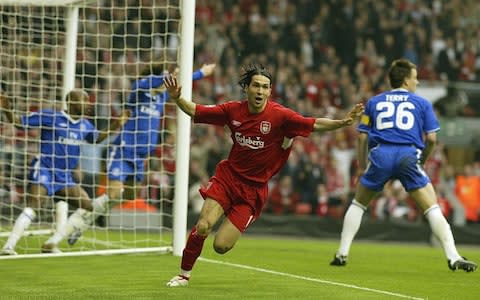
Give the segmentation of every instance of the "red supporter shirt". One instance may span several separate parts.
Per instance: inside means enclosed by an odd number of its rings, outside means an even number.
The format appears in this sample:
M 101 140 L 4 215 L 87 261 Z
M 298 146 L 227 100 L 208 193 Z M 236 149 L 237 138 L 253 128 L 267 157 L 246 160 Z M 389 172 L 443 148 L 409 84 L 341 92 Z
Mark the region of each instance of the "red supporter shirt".
M 223 126 L 229 126 L 233 145 L 228 157 L 227 162 L 236 175 L 247 180 L 262 184 L 267 183 L 271 177 L 275 175 L 286 162 L 291 151 L 292 139 L 297 136 L 307 137 L 313 130 L 315 118 L 307 118 L 273 101 L 268 101 L 264 111 L 255 115 L 248 111 L 248 101 L 235 101 L 216 105 L 201 105 L 197 104 L 194 122 Z

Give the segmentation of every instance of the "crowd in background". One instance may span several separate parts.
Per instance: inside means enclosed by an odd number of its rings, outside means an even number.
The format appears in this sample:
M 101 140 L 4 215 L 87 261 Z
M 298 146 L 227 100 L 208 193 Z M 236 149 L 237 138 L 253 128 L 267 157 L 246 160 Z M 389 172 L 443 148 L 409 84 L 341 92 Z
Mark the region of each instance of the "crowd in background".
M 194 82 L 193 97 L 197 103 L 210 104 L 242 99 L 244 95 L 237 83 L 241 66 L 250 62 L 261 62 L 272 71 L 273 79 L 272 99 L 307 116 L 339 118 L 353 105 L 389 88 L 384 74 L 393 59 L 404 57 L 417 64 L 419 81 L 464 82 L 480 82 L 480 2 L 473 0 L 396 0 L 384 1 L 362 0 L 196 0 L 194 51 L 196 67 L 206 63 L 218 63 L 213 77 Z M 132 81 L 147 64 L 153 61 L 176 61 L 179 38 L 174 32 L 178 31 L 180 10 L 174 6 L 178 1 L 157 0 L 125 1 L 99 1 L 100 6 L 81 9 L 77 58 L 77 86 L 86 88 L 96 109 L 95 120 L 97 127 L 105 127 L 109 119 L 119 114 Z M 311 139 L 296 138 L 288 164 L 270 183 L 270 201 L 265 211 L 276 214 L 295 214 L 340 217 L 351 198 L 355 181 L 356 161 L 356 129 L 352 127 L 329 134 L 313 134 Z M 449 164 L 444 147 L 440 145 L 425 167 L 435 186 L 445 214 L 458 226 L 471 222 L 479 222 L 480 202 L 480 162 L 472 161 L 461 167 Z M 196 211 L 200 200 L 196 189 L 207 181 L 216 163 L 226 155 L 231 143 L 230 137 L 211 127 L 195 126 L 192 132 L 190 171 L 191 207 Z M 56 86 L 59 75 L 57 48 L 47 47 L 47 52 L 30 51 L 15 69 L 24 69 L 18 76 L 2 74 L 2 89 L 9 91 L 16 90 L 19 98 L 36 98 L 32 87 L 9 86 L 6 82 L 11 78 L 42 82 L 46 86 Z M 175 108 L 171 103 L 167 108 L 162 134 L 162 142 L 150 164 L 150 177 L 155 197 L 171 197 L 174 170 Z M 398 182 L 390 182 L 370 210 L 372 217 L 380 219 L 396 218 L 415 222 L 423 219 Z M 458 115 L 478 116 L 476 111 L 468 108 L 454 113 Z M 40 45 L 61 44 L 62 40 L 48 41 L 49 37 L 42 37 Z M 2 136 L 16 135 L 11 128 L 3 123 Z M 2 41 L 12 35 L 6 28 L 2 30 Z M 8 54 L 10 43 L 2 42 L 3 52 Z M 6 9 L 2 16 L 5 21 L 12 21 Z M 97 166 L 86 172 L 95 174 L 101 171 Z M 39 94 L 38 99 L 48 99 L 49 95 Z M 102 155 L 98 149 L 93 149 L 92 155 Z M 24 107 L 25 112 L 35 108 Z
M 205 1 L 197 1 L 195 49 L 197 63 L 215 61 L 219 63 L 213 82 L 201 81 L 195 91 L 195 99 L 210 103 L 219 103 L 225 100 L 241 98 L 236 82 L 240 67 L 251 60 L 260 61 L 271 69 L 274 75 L 273 98 L 285 105 L 306 115 L 316 116 L 339 117 L 354 103 L 365 100 L 388 87 L 384 74 L 392 60 L 403 56 L 418 64 L 419 81 L 442 81 L 446 84 L 456 81 L 480 82 L 480 20 L 480 4 L 475 1 L 352 1 Z M 334 133 L 315 136 L 311 139 L 297 139 L 287 165 L 271 184 L 268 211 L 277 214 L 314 214 L 320 216 L 340 217 L 352 195 L 356 171 L 355 128 L 350 128 Z M 477 222 L 480 208 L 480 170 L 477 162 L 454 169 L 448 162 L 444 149 L 441 144 L 425 167 L 437 189 L 444 213 L 453 219 L 455 225 L 462 226 L 466 221 Z M 397 218 L 418 221 L 423 218 L 398 182 L 391 182 L 371 210 L 372 218 Z M 210 161 L 214 162 L 224 155 L 229 143 L 229 137 L 207 130 L 205 134 L 197 133 L 194 146 L 199 148 L 207 140 L 217 140 L 216 145 L 225 145 L 224 151 L 212 149 L 192 158 L 192 182 L 204 182 L 213 171 Z M 465 108 L 456 114 L 476 116 L 476 112 Z M 202 154 L 209 153 L 207 162 L 202 162 Z

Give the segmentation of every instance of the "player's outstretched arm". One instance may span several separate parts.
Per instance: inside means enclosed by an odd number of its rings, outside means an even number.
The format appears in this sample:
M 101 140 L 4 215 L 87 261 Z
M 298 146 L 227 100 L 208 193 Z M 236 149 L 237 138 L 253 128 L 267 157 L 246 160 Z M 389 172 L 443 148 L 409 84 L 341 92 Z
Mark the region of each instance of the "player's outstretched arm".
M 211 76 L 209 75 L 213 74 L 214 70 L 216 66 L 216 64 L 204 64 L 200 69 L 200 70 L 203 74 L 204 77 Z
M 122 111 L 122 115 L 118 118 L 117 119 L 113 119 L 110 123 L 110 125 L 107 131 L 104 130 L 100 131 L 96 142 L 100 143 L 104 140 L 110 135 L 117 132 L 128 120 L 130 118 L 130 114 L 131 114 L 130 110 L 127 109 Z
M 194 102 L 188 101 L 181 97 L 181 87 L 178 82 L 176 77 L 173 75 L 165 76 L 164 83 L 171 100 L 175 102 L 180 109 L 187 114 L 192 117 L 195 115 L 196 105 Z
M 360 103 L 354 106 L 344 119 L 336 120 L 325 118 L 317 118 L 314 124 L 314 131 L 318 132 L 322 132 L 335 130 L 344 127 L 352 125 L 357 118 L 361 116 L 364 110 L 364 105 Z
M 13 112 L 14 111 L 10 109 L 10 100 L 8 96 L 4 92 L 0 92 L 0 110 L 7 118 L 9 122 L 18 127 L 22 127 L 21 121 L 21 117 Z

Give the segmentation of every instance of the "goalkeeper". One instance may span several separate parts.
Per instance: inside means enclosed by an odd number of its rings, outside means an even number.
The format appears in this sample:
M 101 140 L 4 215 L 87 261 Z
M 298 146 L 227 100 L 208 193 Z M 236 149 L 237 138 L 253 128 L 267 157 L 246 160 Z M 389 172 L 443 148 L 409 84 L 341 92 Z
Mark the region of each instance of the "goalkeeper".
M 97 131 L 92 123 L 83 117 L 88 109 L 88 94 L 80 89 L 75 89 L 66 94 L 67 111 L 50 109 L 41 110 L 25 116 L 19 116 L 9 109 L 9 98 L 4 94 L 0 95 L 0 108 L 10 122 L 18 127 L 31 128 L 40 128 L 41 132 L 40 153 L 31 163 L 31 171 L 29 177 L 29 185 L 27 191 L 26 206 L 16 220 L 10 235 L 0 254 L 5 255 L 16 255 L 15 246 L 20 238 L 36 216 L 36 210 L 40 209 L 47 198 L 56 194 L 74 203 L 83 210 L 87 211 L 102 210 L 96 201 L 91 201 L 87 193 L 74 180 L 73 172 L 78 165 L 80 149 L 80 144 L 85 141 L 92 142 L 100 142 L 108 137 L 108 132 Z M 110 131 L 119 129 L 127 120 L 129 112 L 125 111 L 121 118 L 113 122 L 110 127 Z M 48 252 L 59 252 L 58 248 L 54 247 L 46 250 Z
M 151 152 L 158 146 L 158 132 L 164 112 L 164 106 L 169 97 L 164 84 L 164 76 L 167 72 L 165 67 L 159 63 L 148 67 L 141 73 L 141 77 L 133 82 L 130 94 L 127 101 L 127 109 L 131 112 L 130 117 L 121 130 L 119 134 L 110 147 L 107 159 L 107 172 L 108 178 L 107 193 L 96 198 L 94 202 L 101 204 L 109 202 L 113 203 L 126 199 L 131 200 L 135 199 L 137 184 L 143 182 L 145 171 L 145 162 Z M 98 214 L 91 215 L 88 211 L 79 208 L 68 218 L 65 230 L 56 232 L 46 243 L 44 247 L 56 248 L 58 243 L 67 236 L 69 245 L 74 244 L 85 230 L 93 223 Z M 206 64 L 192 74 L 193 80 L 198 80 L 213 73 L 216 64 Z

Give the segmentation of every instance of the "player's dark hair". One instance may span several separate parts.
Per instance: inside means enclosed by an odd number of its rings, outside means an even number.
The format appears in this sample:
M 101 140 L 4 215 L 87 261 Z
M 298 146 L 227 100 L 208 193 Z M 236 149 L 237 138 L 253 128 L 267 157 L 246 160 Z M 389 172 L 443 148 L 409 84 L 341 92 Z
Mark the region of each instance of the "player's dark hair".
M 270 79 L 270 87 L 272 84 L 272 76 L 268 69 L 266 69 L 263 65 L 259 64 L 250 64 L 248 65 L 243 67 L 244 72 L 240 76 L 240 80 L 238 81 L 239 85 L 243 88 L 245 88 L 249 86 L 254 75 L 262 75 Z
M 393 61 L 389 69 L 388 74 L 389 79 L 391 87 L 394 89 L 401 87 L 405 80 L 407 78 L 410 76 L 413 69 L 416 69 L 416 65 L 406 59 L 399 59 L 394 61 Z
M 81 89 L 76 88 L 72 90 L 65 96 L 65 101 L 68 103 L 73 100 L 78 101 L 84 96 L 88 97 L 88 93 L 85 91 Z

